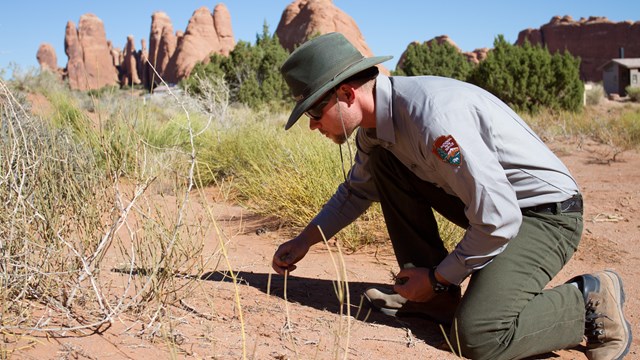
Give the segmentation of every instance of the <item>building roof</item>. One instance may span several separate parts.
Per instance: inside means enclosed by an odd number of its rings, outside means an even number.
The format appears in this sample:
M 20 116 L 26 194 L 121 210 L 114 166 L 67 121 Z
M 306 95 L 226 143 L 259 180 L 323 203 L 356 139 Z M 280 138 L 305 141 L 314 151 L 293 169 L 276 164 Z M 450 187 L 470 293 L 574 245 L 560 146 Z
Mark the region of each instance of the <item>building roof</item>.
M 601 66 L 598 68 L 602 69 L 612 63 L 615 63 L 629 69 L 635 69 L 640 68 L 640 58 L 614 58 L 616 59 L 612 59 Z

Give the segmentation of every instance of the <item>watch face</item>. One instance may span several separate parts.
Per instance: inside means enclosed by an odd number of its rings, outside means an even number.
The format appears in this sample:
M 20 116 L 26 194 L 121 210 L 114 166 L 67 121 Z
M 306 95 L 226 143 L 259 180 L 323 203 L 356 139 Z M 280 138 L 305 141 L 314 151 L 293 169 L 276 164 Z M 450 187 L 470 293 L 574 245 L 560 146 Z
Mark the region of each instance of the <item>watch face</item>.
M 436 293 L 440 293 L 444 292 L 448 290 L 448 286 L 436 282 L 433 287 L 434 292 Z

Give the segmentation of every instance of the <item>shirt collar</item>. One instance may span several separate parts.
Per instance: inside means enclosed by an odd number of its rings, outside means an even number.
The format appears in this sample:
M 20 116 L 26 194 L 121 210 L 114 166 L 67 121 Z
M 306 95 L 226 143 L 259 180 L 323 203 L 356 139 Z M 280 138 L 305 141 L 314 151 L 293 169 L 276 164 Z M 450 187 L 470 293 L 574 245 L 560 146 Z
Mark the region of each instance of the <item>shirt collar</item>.
M 378 75 L 376 83 L 376 135 L 379 140 L 385 141 L 391 143 L 395 143 L 395 134 L 393 125 L 392 88 L 391 79 L 384 75 Z

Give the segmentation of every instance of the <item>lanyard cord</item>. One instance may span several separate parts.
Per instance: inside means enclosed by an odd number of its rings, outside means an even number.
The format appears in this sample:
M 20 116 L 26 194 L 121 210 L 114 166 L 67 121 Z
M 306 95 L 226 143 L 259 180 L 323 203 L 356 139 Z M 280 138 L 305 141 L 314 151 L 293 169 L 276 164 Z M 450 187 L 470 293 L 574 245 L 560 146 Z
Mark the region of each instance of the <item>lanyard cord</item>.
M 351 146 L 349 146 L 349 139 L 347 134 L 345 125 L 344 120 L 342 114 L 337 91 L 336 92 L 336 101 L 338 108 L 338 114 L 340 118 L 345 138 L 345 143 L 346 143 L 349 155 L 349 170 L 353 165 L 353 156 Z M 344 157 L 343 155 L 342 144 L 339 144 L 341 164 L 341 166 L 345 183 L 347 182 L 347 174 L 345 170 Z

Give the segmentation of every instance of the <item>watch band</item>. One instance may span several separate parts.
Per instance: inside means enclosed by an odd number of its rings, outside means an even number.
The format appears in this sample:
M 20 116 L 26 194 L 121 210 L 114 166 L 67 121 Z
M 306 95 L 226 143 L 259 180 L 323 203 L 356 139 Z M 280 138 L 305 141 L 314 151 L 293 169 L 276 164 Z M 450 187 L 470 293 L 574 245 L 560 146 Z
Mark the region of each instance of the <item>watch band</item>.
M 448 291 L 450 287 L 450 285 L 446 285 L 442 283 L 439 282 L 435 276 L 435 268 L 434 268 L 429 272 L 429 276 L 434 293 L 442 293 Z

